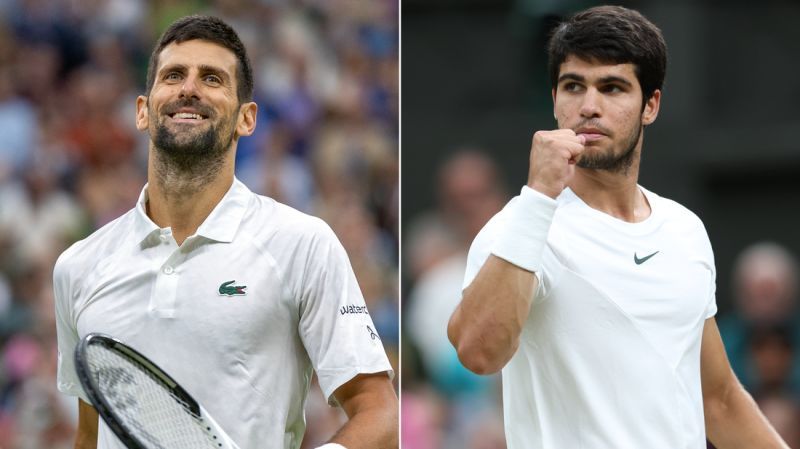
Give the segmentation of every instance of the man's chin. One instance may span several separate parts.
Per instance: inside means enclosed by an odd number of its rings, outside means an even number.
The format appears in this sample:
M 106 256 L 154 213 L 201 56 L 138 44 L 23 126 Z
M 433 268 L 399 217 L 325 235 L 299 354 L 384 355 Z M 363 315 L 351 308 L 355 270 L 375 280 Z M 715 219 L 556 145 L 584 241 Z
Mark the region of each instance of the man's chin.
M 203 129 L 198 129 L 197 125 L 190 125 L 187 127 L 163 128 L 153 136 L 155 142 L 164 144 L 164 147 L 174 148 L 189 151 L 193 148 L 200 145 L 205 146 L 207 138 L 207 130 Z

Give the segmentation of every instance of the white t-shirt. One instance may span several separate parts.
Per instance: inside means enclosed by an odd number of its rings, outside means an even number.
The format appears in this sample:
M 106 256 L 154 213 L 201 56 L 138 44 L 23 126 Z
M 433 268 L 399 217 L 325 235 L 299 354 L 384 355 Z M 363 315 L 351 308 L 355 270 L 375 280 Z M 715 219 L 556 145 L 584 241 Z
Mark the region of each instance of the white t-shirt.
M 545 248 L 539 285 L 521 336 L 520 347 L 502 371 L 505 427 L 508 449 L 595 448 L 701 449 L 706 447 L 700 373 L 700 347 L 705 320 L 716 313 L 714 260 L 707 234 L 699 218 L 684 207 L 642 188 L 653 212 L 642 222 L 628 223 L 589 207 L 568 188 L 557 199 L 557 207 Z M 476 238 L 470 250 L 464 285 L 468 286 L 490 254 L 494 239 L 503 226 L 505 209 L 492 218 Z
M 76 377 L 73 355 L 77 342 L 90 332 L 103 332 L 124 341 L 150 358 L 197 399 L 241 448 L 298 448 L 305 430 L 304 404 L 314 366 L 323 392 L 333 404 L 332 392 L 359 373 L 392 372 L 345 252 L 330 228 L 322 221 L 252 192 L 237 180 L 197 231 L 178 247 L 169 228 L 159 229 L 144 212 L 146 186 L 135 208 L 63 252 L 54 269 L 54 280 L 59 354 L 58 389 L 89 402 Z M 101 420 L 98 449 L 125 449 Z

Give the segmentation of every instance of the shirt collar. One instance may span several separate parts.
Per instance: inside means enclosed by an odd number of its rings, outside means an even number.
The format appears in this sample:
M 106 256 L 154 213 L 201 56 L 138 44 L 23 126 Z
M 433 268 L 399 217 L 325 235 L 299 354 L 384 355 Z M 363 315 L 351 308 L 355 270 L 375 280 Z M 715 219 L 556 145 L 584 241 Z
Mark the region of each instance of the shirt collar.
M 196 234 L 215 241 L 228 243 L 232 241 L 244 217 L 252 192 L 235 177 L 232 185 L 204 222 L 199 227 Z M 135 209 L 135 219 L 134 230 L 136 241 L 142 243 L 155 232 L 159 232 L 160 228 L 154 223 L 146 213 L 147 191 L 147 183 L 140 193 Z
M 235 178 L 233 184 L 225 195 L 198 229 L 196 234 L 220 242 L 231 243 L 244 217 L 252 192 L 241 182 Z

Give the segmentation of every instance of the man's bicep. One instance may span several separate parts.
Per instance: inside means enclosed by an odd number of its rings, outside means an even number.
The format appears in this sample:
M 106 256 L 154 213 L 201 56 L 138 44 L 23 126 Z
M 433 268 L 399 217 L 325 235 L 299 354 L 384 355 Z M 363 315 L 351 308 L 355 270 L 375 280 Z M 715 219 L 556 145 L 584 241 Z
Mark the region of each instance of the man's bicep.
M 97 449 L 97 440 L 99 420 L 98 412 L 89 404 L 78 398 L 79 406 L 78 426 L 75 443 L 75 449 Z
M 736 384 L 736 378 L 730 366 L 715 318 L 711 317 L 706 319 L 703 332 L 701 347 L 701 376 L 703 395 L 704 399 L 724 396 L 726 390 L 731 386 Z

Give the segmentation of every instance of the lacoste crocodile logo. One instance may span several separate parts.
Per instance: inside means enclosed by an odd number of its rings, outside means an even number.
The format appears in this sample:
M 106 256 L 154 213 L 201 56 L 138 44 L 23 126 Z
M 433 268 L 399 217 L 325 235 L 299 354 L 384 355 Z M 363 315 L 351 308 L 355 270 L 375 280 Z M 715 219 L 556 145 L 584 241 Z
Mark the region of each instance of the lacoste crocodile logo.
M 240 286 L 230 285 L 235 283 L 235 280 L 231 280 L 220 285 L 218 292 L 220 296 L 241 296 L 246 295 L 246 290 L 247 286 Z
M 634 261 L 637 265 L 641 265 L 642 264 L 660 252 L 658 251 L 655 252 L 642 258 L 639 258 L 635 252 L 634 257 Z

